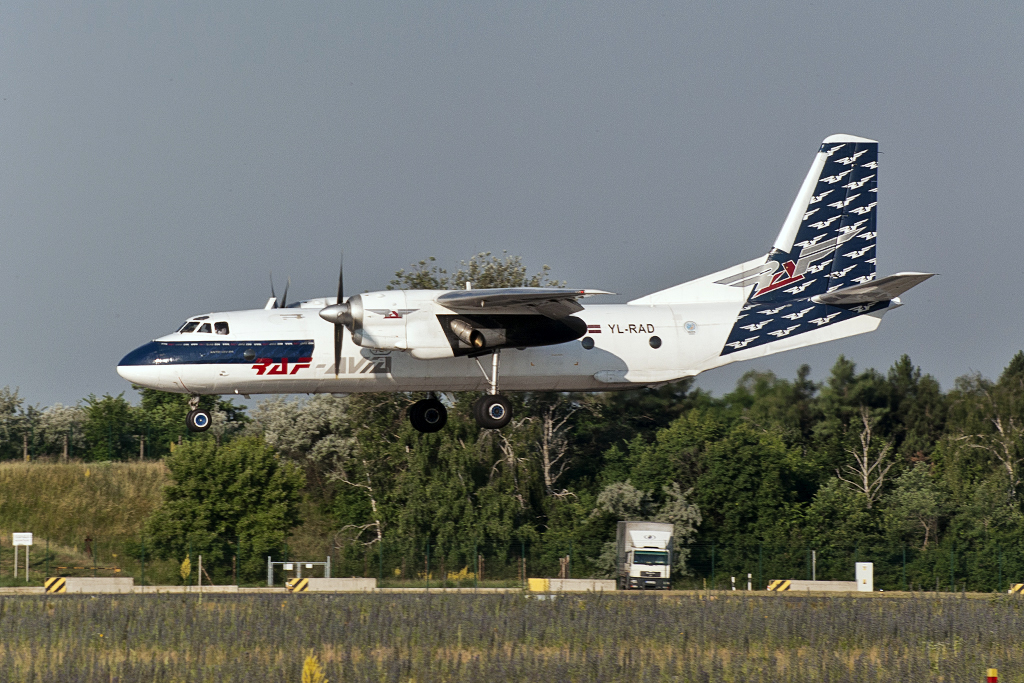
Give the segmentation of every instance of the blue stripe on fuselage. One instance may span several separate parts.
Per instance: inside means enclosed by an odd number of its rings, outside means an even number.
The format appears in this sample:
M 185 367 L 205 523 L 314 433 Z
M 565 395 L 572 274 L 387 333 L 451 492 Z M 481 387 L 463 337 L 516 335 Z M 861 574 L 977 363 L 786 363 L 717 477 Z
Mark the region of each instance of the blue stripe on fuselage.
M 279 340 L 277 341 L 222 341 L 176 342 L 152 341 L 130 352 L 119 362 L 119 366 L 218 364 L 251 364 L 262 358 L 268 358 L 276 362 L 286 359 L 290 362 L 303 358 L 313 357 L 314 340 Z M 254 352 L 251 358 L 244 357 L 247 350 Z

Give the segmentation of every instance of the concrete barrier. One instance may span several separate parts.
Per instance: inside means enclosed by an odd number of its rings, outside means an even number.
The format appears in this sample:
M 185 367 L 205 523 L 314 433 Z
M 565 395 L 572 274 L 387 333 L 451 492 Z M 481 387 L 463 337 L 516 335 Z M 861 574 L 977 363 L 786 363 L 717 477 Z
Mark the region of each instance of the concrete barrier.
M 616 590 L 616 580 L 584 579 L 539 579 L 529 578 L 528 583 L 528 589 L 532 592 L 600 592 Z
M 134 593 L 139 594 L 179 594 L 188 593 L 190 594 L 239 593 L 239 587 L 235 585 L 204 585 L 201 590 L 196 586 L 134 586 Z
M 475 588 L 471 586 L 457 587 L 432 587 L 428 588 L 424 587 L 411 588 L 407 587 L 393 587 L 377 588 L 374 592 L 381 593 L 445 593 L 462 594 L 495 593 L 519 593 L 523 589 L 518 587 L 513 588 L 507 587 L 483 587 Z
M 134 578 L 88 577 L 67 577 L 64 592 L 69 594 L 116 593 L 134 593 Z
M 0 587 L 0 595 L 26 595 L 45 594 L 45 587 L 37 587 L 29 586 L 27 587 Z
M 858 592 L 857 581 L 821 581 L 799 580 L 792 580 L 788 589 L 789 592 L 799 591 L 808 592 Z
M 372 592 L 376 590 L 377 578 L 310 578 L 301 580 L 306 583 L 300 592 Z

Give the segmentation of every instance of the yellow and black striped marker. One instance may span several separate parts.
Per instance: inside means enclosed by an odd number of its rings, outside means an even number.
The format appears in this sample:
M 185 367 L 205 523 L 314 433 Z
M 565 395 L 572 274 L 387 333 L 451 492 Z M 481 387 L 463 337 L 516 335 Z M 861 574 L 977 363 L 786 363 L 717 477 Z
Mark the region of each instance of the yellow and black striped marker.
M 288 591 L 293 593 L 298 592 L 303 592 L 307 591 L 309 580 L 308 578 L 294 578 L 286 581 L 286 587 Z
M 63 577 L 51 577 L 45 579 L 44 583 L 45 593 L 51 593 L 53 594 L 66 592 L 66 579 Z
M 1011 584 L 1009 593 L 1013 594 L 1024 594 L 1024 583 L 1018 583 L 1014 584 Z
M 788 591 L 791 585 L 791 580 L 771 580 L 767 588 L 768 591 L 777 591 L 775 592 Z

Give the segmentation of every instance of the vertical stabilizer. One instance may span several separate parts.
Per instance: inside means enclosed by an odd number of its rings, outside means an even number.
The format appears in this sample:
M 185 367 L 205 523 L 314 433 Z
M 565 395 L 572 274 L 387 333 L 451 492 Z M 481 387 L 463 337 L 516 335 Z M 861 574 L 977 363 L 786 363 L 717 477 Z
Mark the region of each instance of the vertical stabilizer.
M 875 278 L 875 256 L 878 156 L 878 142 L 848 135 L 833 135 L 823 142 L 809 172 L 769 255 L 763 271 L 759 273 L 748 301 L 758 303 L 779 302 L 821 294 L 846 286 L 867 282 Z
M 876 141 L 849 135 L 833 135 L 823 141 L 779 234 L 764 264 L 720 280 L 716 284 L 750 289 L 744 306 L 723 349 L 722 355 L 769 344 L 790 345 L 790 339 L 888 306 L 888 301 L 875 301 L 854 306 L 829 306 L 814 298 L 844 288 L 875 280 L 876 266 L 875 254 L 878 158 L 878 145 Z

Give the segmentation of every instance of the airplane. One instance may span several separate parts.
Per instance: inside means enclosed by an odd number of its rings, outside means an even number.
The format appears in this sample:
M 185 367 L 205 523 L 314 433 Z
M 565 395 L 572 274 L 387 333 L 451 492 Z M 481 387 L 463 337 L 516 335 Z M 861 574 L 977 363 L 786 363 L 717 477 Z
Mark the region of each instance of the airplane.
M 512 419 L 512 406 L 501 391 L 583 392 L 636 389 L 677 381 L 726 364 L 874 331 L 887 312 L 901 305 L 900 295 L 934 275 L 909 271 L 875 280 L 875 254 L 878 142 L 842 133 L 824 139 L 770 250 L 760 258 L 620 304 L 585 304 L 580 300 L 609 293 L 601 290 L 542 287 L 436 290 L 385 290 L 345 296 L 341 268 L 336 296 L 287 303 L 287 289 L 280 303 L 273 294 L 264 308 L 191 316 L 181 327 L 126 354 L 117 367 L 118 374 L 135 385 L 190 395 L 187 428 L 198 433 L 211 427 L 211 415 L 198 406 L 201 395 L 297 394 L 376 392 L 428 392 L 407 411 L 413 427 L 423 433 L 437 432 L 447 424 L 447 409 L 439 397 L 449 392 L 483 392 L 474 405 L 475 420 L 482 428 L 501 429 Z M 739 321 L 757 312 L 756 333 Z M 777 315 L 786 308 L 801 315 Z M 821 197 L 840 200 L 826 206 Z

